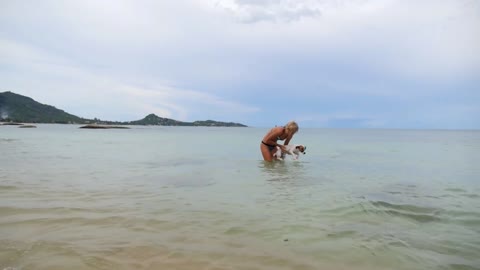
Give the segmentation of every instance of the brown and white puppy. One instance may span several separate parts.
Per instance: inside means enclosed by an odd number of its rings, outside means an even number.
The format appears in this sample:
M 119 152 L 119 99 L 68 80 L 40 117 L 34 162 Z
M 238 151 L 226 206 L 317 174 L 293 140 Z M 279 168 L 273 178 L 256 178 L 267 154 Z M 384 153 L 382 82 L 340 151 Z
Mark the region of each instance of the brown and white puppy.
M 306 154 L 306 146 L 297 144 L 295 145 L 287 145 L 285 146 L 286 150 L 283 154 L 281 148 L 277 146 L 277 150 L 274 154 L 273 156 L 277 158 L 279 160 L 283 160 L 286 154 L 292 155 L 294 160 L 297 160 L 299 156 L 300 153 Z

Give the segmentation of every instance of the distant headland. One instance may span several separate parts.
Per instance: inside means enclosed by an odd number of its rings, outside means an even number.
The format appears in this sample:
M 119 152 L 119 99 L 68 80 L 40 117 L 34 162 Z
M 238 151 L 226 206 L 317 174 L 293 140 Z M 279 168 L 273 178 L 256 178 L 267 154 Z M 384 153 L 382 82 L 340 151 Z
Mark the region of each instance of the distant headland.
M 29 97 L 24 96 L 8 91 L 0 94 L 0 122 L 19 123 L 46 123 L 69 124 L 83 124 L 90 125 L 90 124 L 123 126 L 128 125 L 147 125 L 170 126 L 206 126 L 229 127 L 247 127 L 246 125 L 232 122 L 224 122 L 209 120 L 189 122 L 185 122 L 167 118 L 160 117 L 154 114 L 150 114 L 140 120 L 119 122 L 120 121 L 109 121 L 96 119 L 89 119 L 83 118 L 73 115 L 49 105 L 42 104 Z

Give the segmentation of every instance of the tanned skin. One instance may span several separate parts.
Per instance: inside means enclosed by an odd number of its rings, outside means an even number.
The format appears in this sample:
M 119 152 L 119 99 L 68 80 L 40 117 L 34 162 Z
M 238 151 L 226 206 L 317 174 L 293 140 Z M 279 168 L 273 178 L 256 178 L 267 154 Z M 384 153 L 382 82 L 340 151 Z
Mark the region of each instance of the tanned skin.
M 262 141 L 267 144 L 274 146 L 279 146 L 285 152 L 285 145 L 288 145 L 293 136 L 297 132 L 283 127 L 274 127 L 265 135 Z M 265 161 L 273 161 L 273 155 L 276 151 L 276 148 L 274 148 L 270 151 L 269 147 L 261 142 L 260 148 L 262 155 Z M 277 144 L 277 139 L 285 140 L 284 144 L 282 145 Z

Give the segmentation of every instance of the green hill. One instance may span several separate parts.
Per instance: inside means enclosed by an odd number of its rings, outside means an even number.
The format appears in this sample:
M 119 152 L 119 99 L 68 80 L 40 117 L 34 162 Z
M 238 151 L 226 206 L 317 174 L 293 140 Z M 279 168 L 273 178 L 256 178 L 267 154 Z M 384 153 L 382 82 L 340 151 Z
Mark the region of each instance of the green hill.
M 246 127 L 245 125 L 237 123 L 231 122 L 220 122 L 212 120 L 208 120 L 204 121 L 195 121 L 191 124 L 194 126 L 221 126 L 238 127 Z
M 153 125 L 172 126 L 184 126 L 186 122 L 183 122 L 167 118 L 158 117 L 157 115 L 153 114 L 149 114 L 144 118 L 140 120 L 127 122 L 124 122 L 124 124 L 133 125 Z
M 89 120 L 87 120 L 65 112 L 52 106 L 39 103 L 28 97 L 9 92 L 0 93 L 0 120 L 7 121 L 18 122 L 41 123 L 77 123 L 82 124 Z
M 137 121 L 125 122 L 122 124 L 135 125 L 151 125 L 174 126 L 214 126 L 237 127 L 246 127 L 245 125 L 237 123 L 229 122 L 222 122 L 210 120 L 203 121 L 185 122 L 175 120 L 167 118 L 163 118 L 158 116 L 154 114 L 150 114 L 143 119 Z
M 179 121 L 172 119 L 159 117 L 153 113 L 140 120 L 123 122 L 113 121 L 107 121 L 95 119 L 86 119 L 65 112 L 52 106 L 39 103 L 28 97 L 9 92 L 4 92 L 0 94 L 0 121 L 9 122 L 47 123 L 78 124 L 85 124 L 94 123 L 112 125 L 149 125 L 172 126 L 212 126 L 235 127 L 246 127 L 246 125 L 229 122 L 222 122 L 210 120 L 203 121 L 185 122 Z

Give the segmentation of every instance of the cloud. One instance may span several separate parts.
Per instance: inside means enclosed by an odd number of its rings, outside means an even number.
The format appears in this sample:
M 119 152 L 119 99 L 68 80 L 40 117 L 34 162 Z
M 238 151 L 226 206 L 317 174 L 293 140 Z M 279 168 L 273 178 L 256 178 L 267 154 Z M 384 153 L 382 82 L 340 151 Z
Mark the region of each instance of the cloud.
M 321 15 L 321 13 L 314 1 L 293 1 L 289 0 L 273 1 L 266 0 L 262 1 L 240 0 L 234 1 L 219 1 L 215 2 L 215 5 L 224 9 L 232 14 L 239 21 L 245 23 L 256 23 L 264 21 L 271 22 L 286 22 L 297 21 L 303 18 L 313 18 Z
M 190 120 L 214 118 L 264 125 L 278 124 L 297 115 L 328 115 L 328 119 L 315 122 L 318 126 L 350 121 L 338 116 L 345 112 L 351 115 L 351 125 L 392 125 L 406 107 L 415 109 L 432 100 L 441 102 L 459 97 L 458 104 L 468 105 L 478 87 L 480 30 L 480 2 L 467 0 L 424 1 L 418 2 L 390 0 L 279 0 L 266 0 L 134 1 L 130 0 L 65 2 L 45 1 L 28 3 L 11 1 L 0 4 L 0 72 L 1 88 L 30 95 L 80 115 L 89 112 L 97 117 L 123 120 L 136 119 L 146 113 L 155 112 L 161 116 Z M 279 110 L 278 107 L 290 107 L 293 102 L 296 110 Z M 396 114 L 385 113 L 391 108 L 398 110 Z M 438 110 L 439 106 L 431 106 L 432 110 Z M 468 117 L 457 112 L 457 117 Z
M 94 70 L 70 63 L 68 60 L 31 46 L 5 40 L 0 40 L 0 65 L 14 64 L 10 67 L 17 73 L 30 79 L 20 81 L 15 77 L 11 78 L 0 75 L 3 82 L 2 88 L 28 95 L 42 102 L 57 106 L 79 116 L 91 118 L 95 117 L 110 120 L 135 120 L 149 113 L 155 113 L 162 117 L 167 117 L 185 121 L 204 120 L 195 118 L 204 116 L 205 111 L 220 113 L 230 111 L 232 115 L 237 115 L 249 114 L 257 112 L 257 108 L 219 97 L 215 95 L 194 90 L 186 90 L 165 85 L 160 81 L 151 81 L 143 77 L 126 80 L 108 74 L 108 70 L 98 69 Z
M 215 1 L 218 7 L 225 10 L 237 20 L 250 23 L 263 22 L 252 27 L 234 27 L 241 38 L 251 42 L 239 41 L 243 45 L 269 49 L 268 54 L 289 57 L 289 55 L 315 57 L 320 62 L 331 57 L 340 62 L 351 64 L 355 62 L 360 63 L 363 70 L 367 69 L 392 76 L 402 76 L 407 79 L 452 79 L 465 75 L 472 76 L 480 67 L 480 55 L 478 49 L 480 42 L 480 26 L 479 5 L 477 1 L 423 1 L 415 4 L 405 1 L 363 0 L 361 1 L 262 1 L 258 2 L 246 1 Z M 288 16 L 288 11 L 308 10 L 320 16 L 307 16 L 309 20 L 298 21 Z M 261 51 L 257 54 L 265 55 L 265 51 Z
M 145 58 L 169 63 L 172 70 L 162 69 L 168 80 L 183 80 L 178 73 L 187 64 L 198 66 L 196 80 L 240 80 L 269 70 L 268 62 L 283 64 L 282 59 L 299 59 L 296 65 L 307 62 L 344 64 L 343 68 L 369 70 L 382 76 L 401 76 L 407 79 L 455 79 L 462 76 L 473 76 L 480 68 L 480 56 L 477 49 L 480 43 L 478 7 L 478 1 L 424 1 L 416 3 L 388 0 L 316 1 L 310 0 L 252 1 L 215 0 L 163 2 L 144 1 L 140 6 L 136 1 L 118 1 L 45 2 L 49 4 L 36 3 L 31 10 L 21 10 L 26 16 L 18 17 L 19 9 L 6 10 L 2 15 L 13 20 L 20 30 L 26 25 L 42 35 L 33 34 L 36 43 L 47 42 L 38 46 L 48 46 L 58 52 L 92 64 L 101 64 L 102 60 L 119 64 L 118 59 L 123 59 L 137 66 L 146 64 L 140 59 Z M 252 64 L 253 58 L 258 66 L 261 70 L 257 70 Z M 85 50 L 96 51 L 91 56 Z M 230 63 L 231 72 L 225 68 Z

